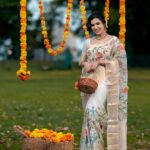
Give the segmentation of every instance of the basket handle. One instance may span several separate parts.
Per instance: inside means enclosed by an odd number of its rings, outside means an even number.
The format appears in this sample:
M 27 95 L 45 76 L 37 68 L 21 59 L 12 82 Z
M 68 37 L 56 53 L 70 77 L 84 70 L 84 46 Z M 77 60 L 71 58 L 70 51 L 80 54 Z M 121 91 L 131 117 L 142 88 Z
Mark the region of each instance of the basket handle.
M 25 133 L 23 128 L 18 125 L 14 125 L 13 128 L 15 132 L 23 136 L 24 137 L 28 137 Z

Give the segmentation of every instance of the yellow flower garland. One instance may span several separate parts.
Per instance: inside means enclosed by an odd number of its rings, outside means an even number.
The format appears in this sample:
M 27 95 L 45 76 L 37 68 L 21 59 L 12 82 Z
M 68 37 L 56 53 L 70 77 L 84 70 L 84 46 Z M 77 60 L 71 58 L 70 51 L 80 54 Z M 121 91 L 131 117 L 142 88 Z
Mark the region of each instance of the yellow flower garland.
M 119 23 L 120 29 L 119 34 L 119 38 L 124 45 L 125 47 L 125 39 L 126 25 L 126 21 L 125 14 L 126 16 L 125 4 L 125 0 L 120 0 L 120 7 L 119 12 L 120 16 Z
M 106 24 L 106 28 L 108 28 L 109 14 L 109 6 L 110 0 L 106 0 L 105 5 L 104 13 Z
M 72 10 L 72 6 L 73 0 L 68 0 L 68 6 L 66 14 L 67 15 L 66 18 L 66 23 L 64 28 L 63 39 L 61 43 L 59 48 L 57 50 L 53 50 L 51 46 L 50 42 L 48 38 L 48 34 L 47 32 L 45 20 L 43 8 L 42 0 L 39 0 L 39 4 L 40 14 L 41 21 L 42 33 L 44 40 L 45 47 L 48 49 L 48 53 L 53 56 L 55 56 L 60 53 L 61 53 L 64 48 L 66 44 L 66 40 L 67 41 L 70 28 L 70 14 Z
M 87 39 L 90 38 L 90 35 L 86 25 L 87 22 L 86 17 L 86 9 L 84 4 L 84 0 L 80 0 L 80 9 L 81 15 L 82 25 L 83 31 L 84 29 L 85 36 Z
M 20 22 L 21 26 L 20 33 L 20 45 L 21 49 L 20 64 L 20 68 L 17 72 L 17 76 L 22 80 L 28 80 L 28 79 L 30 75 L 31 74 L 29 70 L 27 70 L 27 45 L 26 41 L 27 39 L 26 32 L 27 22 L 26 3 L 27 3 L 26 0 L 20 0 Z M 46 26 L 43 9 L 42 0 L 39 0 L 40 15 L 41 19 L 42 33 L 44 39 L 44 43 L 49 52 L 52 56 L 56 56 L 57 54 L 61 53 L 64 47 L 65 47 L 66 41 L 67 41 L 70 28 L 70 12 L 71 14 L 73 0 L 68 0 L 68 6 L 66 14 L 67 14 L 65 27 L 64 28 L 63 40 L 62 41 L 59 48 L 57 50 L 53 50 L 49 41 Z M 119 34 L 119 38 L 125 46 L 125 36 L 126 28 L 125 7 L 125 0 L 120 0 L 120 5 L 119 12 L 120 16 L 119 23 L 120 29 Z M 86 25 L 87 20 L 86 19 L 86 9 L 84 5 L 84 0 L 80 0 L 80 7 L 82 23 L 82 26 L 85 33 L 85 37 L 90 39 L 90 35 Z M 106 25 L 107 25 L 109 18 L 109 5 L 110 1 L 108 0 L 106 0 L 104 14 L 106 21 Z
M 17 75 L 20 79 L 24 81 L 24 80 L 28 80 L 28 79 L 30 75 L 30 71 L 28 70 L 27 69 L 27 52 L 26 48 L 27 50 L 27 45 L 26 41 L 27 39 L 26 34 L 27 20 L 26 5 L 26 0 L 21 0 L 20 3 L 20 22 L 21 26 L 20 33 L 20 45 L 21 49 L 20 64 L 20 69 L 17 71 Z

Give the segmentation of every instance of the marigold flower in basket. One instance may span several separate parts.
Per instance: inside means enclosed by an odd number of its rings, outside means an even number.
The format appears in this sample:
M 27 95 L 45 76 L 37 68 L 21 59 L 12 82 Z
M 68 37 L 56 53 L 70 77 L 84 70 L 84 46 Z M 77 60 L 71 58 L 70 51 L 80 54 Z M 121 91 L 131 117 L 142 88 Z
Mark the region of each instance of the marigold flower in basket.
M 28 137 L 33 138 L 41 138 L 51 141 L 49 142 L 54 142 L 54 143 L 58 142 L 62 142 L 69 141 L 73 140 L 74 138 L 73 134 L 69 133 L 65 133 L 67 134 L 60 132 L 56 132 L 52 130 L 44 129 L 46 128 L 42 129 L 39 129 L 35 128 L 37 129 L 32 130 L 34 131 L 26 130 L 24 132 Z
M 79 84 L 77 80 L 74 85 L 75 90 L 79 90 Z
M 29 136 L 31 133 L 31 131 L 30 130 L 26 130 L 24 131 L 25 135 Z

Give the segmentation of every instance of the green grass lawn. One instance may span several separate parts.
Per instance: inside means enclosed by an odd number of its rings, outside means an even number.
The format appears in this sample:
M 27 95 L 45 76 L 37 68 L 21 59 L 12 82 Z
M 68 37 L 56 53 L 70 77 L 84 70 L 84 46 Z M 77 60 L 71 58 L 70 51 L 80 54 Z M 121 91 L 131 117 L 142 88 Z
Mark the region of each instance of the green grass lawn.
M 32 76 L 29 80 L 24 82 L 19 80 L 15 75 L 18 68 L 18 64 L 13 62 L 9 62 L 5 63 L 3 61 L 0 65 L 0 150 L 19 150 L 21 146 L 21 136 L 16 134 L 13 130 L 13 125 L 20 125 L 25 129 L 44 128 L 55 129 L 59 127 L 68 127 L 70 132 L 74 133 L 75 137 L 75 145 L 76 149 L 78 149 L 81 130 L 83 113 L 80 96 L 78 92 L 74 90 L 74 83 L 79 77 L 80 73 L 80 69 L 74 69 L 70 71 L 56 70 L 46 71 L 42 71 L 38 63 L 33 63 L 33 65 L 31 61 L 29 68 L 32 72 Z M 150 69 L 133 69 L 129 71 L 129 91 L 128 114 L 128 150 L 149 150 L 150 148 L 150 82 Z

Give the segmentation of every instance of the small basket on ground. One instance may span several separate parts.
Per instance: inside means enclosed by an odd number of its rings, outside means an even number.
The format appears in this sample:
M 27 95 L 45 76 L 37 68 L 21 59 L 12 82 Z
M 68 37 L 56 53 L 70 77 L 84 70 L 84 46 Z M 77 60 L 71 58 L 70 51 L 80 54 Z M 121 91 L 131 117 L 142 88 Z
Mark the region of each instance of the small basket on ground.
M 14 128 L 16 132 L 22 135 L 23 137 L 23 139 L 22 150 L 73 150 L 73 146 L 74 140 L 73 135 L 71 139 L 70 136 L 68 139 L 70 140 L 66 141 L 68 140 L 57 141 L 59 142 L 55 141 L 53 142 L 46 138 L 42 137 L 34 138 L 36 137 L 31 137 L 27 135 L 24 129 L 23 129 L 19 126 L 15 126 Z M 52 136 L 54 136 L 53 134 Z M 68 136 L 70 135 L 66 135 Z

